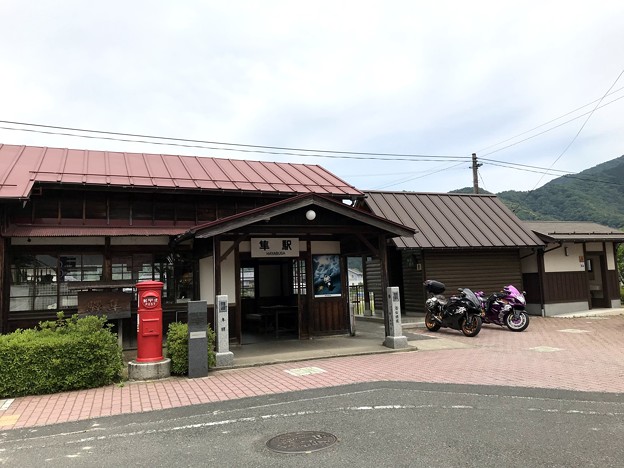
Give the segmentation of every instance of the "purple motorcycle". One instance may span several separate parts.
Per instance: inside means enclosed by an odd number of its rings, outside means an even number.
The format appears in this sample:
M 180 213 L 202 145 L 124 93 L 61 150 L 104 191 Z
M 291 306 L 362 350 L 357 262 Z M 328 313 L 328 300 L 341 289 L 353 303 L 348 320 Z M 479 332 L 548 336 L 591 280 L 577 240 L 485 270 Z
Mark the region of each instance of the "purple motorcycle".
M 512 285 L 504 286 L 503 291 L 493 293 L 486 297 L 484 291 L 477 291 L 476 295 L 480 302 L 484 311 L 483 322 L 503 326 L 507 326 L 511 331 L 520 332 L 526 329 L 529 325 L 529 316 L 525 311 L 526 301 L 524 294 Z

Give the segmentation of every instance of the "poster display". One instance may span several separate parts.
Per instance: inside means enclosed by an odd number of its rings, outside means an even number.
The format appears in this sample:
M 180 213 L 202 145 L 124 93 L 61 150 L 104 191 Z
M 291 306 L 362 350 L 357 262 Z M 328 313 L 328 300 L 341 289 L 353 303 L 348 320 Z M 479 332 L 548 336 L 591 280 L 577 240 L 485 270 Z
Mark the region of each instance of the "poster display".
M 338 297 L 342 295 L 341 280 L 340 259 L 340 255 L 312 255 L 313 280 L 315 297 Z

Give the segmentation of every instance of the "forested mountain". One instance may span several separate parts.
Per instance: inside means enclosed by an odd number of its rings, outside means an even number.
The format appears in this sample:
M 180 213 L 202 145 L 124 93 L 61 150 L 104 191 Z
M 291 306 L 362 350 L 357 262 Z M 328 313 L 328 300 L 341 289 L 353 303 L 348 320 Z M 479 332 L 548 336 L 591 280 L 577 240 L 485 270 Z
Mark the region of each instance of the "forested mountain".
M 624 156 L 622 156 L 574 175 L 560 177 L 531 192 L 508 191 L 497 194 L 500 199 L 516 213 L 521 219 L 532 220 L 590 221 L 616 228 L 624 228 Z
M 510 191 L 501 192 L 496 195 L 521 219 L 530 220 L 589 221 L 620 229 L 624 228 L 624 155 L 616 159 L 606 162 L 586 170 L 578 174 L 560 177 L 533 191 L 528 192 Z M 465 188 L 455 192 L 466 192 Z

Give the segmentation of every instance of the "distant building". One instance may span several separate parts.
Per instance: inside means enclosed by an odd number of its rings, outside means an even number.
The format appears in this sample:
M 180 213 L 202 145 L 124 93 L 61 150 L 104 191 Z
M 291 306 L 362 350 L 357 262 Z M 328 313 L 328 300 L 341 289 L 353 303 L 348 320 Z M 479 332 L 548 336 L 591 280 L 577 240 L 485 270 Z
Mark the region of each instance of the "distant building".
M 529 312 L 536 314 L 552 315 L 582 311 L 598 308 L 619 308 L 621 304 L 616 252 L 618 243 L 624 242 L 624 232 L 594 223 L 586 222 L 540 222 L 524 222 L 527 227 L 535 232 L 546 244 L 546 249 L 534 252 L 526 252 L 522 258 L 522 267 Z
M 360 270 L 352 268 L 348 268 L 348 277 L 349 285 L 358 285 L 363 283 L 363 272 Z

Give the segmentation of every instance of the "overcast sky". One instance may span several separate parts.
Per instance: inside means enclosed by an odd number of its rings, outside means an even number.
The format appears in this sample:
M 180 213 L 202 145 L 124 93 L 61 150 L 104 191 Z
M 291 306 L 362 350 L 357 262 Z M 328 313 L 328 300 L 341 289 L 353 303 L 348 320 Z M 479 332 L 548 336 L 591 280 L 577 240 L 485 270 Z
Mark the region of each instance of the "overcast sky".
M 578 172 L 624 154 L 624 75 L 616 81 L 624 69 L 624 1 L 361 1 L 116 1 L 47 1 L 0 0 L 0 120 L 14 122 L 227 143 L 321 150 L 414 155 L 410 158 L 382 156 L 320 157 L 319 152 L 307 152 L 305 156 L 223 150 L 224 146 L 205 143 L 181 143 L 200 147 L 165 146 L 0 129 L 0 143 L 133 152 L 179 154 L 319 164 L 360 189 L 443 192 L 472 185 L 470 154 L 476 152 L 481 162 L 479 186 L 493 192 L 534 189 L 554 178 L 538 168 Z M 1 123 L 1 127 L 71 133 L 67 131 Z M 266 149 L 274 153 L 294 152 Z

